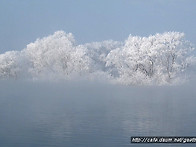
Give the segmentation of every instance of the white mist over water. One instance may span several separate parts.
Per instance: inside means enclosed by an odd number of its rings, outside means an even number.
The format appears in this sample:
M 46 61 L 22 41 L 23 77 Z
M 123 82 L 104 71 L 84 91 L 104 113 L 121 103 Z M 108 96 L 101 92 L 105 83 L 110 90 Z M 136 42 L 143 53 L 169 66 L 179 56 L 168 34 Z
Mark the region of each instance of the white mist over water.
M 33 43 L 28 44 L 26 48 L 20 51 L 10 51 L 0 55 L 0 79 L 8 79 L 53 80 L 76 80 L 80 79 L 85 80 L 106 80 L 110 82 L 131 85 L 157 85 L 174 84 L 182 82 L 190 78 L 191 74 L 189 73 L 195 73 L 193 70 L 196 62 L 196 58 L 193 53 L 195 49 L 193 47 L 190 42 L 186 41 L 183 33 L 175 32 L 168 32 L 161 34 L 152 35 L 148 37 L 130 36 L 123 42 L 109 40 L 101 42 L 96 42 L 79 45 L 78 46 L 72 34 L 61 31 L 57 31 L 52 35 L 37 40 Z
M 6 80 L 0 82 L 0 132 L 0 146 L 4 147 L 32 147 L 55 146 L 62 147 L 66 146 L 73 147 L 83 146 L 102 147 L 125 147 L 130 146 L 130 136 L 195 136 L 196 128 L 196 118 L 195 116 L 196 112 L 195 105 L 196 101 L 195 80 L 194 78 L 191 83 L 179 86 L 132 86 L 116 85 L 104 83 L 82 81 L 78 82 L 69 81 L 71 82 L 23 81 L 11 81 Z M 141 144 L 140 146 L 151 147 L 153 144 Z M 176 147 L 181 146 L 178 144 L 173 144 L 172 147 Z M 165 144 L 156 145 L 165 147 Z M 182 146 L 193 146 L 188 144 Z

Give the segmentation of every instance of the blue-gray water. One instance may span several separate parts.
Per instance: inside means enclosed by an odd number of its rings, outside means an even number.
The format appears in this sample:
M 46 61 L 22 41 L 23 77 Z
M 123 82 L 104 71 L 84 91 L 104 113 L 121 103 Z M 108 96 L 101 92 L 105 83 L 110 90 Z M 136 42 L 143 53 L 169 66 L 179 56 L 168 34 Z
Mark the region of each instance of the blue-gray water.
M 196 95 L 195 84 L 187 84 L 179 86 L 167 86 L 161 87 L 151 86 L 145 87 L 121 86 L 101 83 L 85 82 L 67 82 L 63 83 L 53 82 L 38 82 L 0 81 L 0 147 L 89 147 L 102 147 L 155 146 L 195 146 L 195 144 L 130 144 L 130 136 L 196 136 Z

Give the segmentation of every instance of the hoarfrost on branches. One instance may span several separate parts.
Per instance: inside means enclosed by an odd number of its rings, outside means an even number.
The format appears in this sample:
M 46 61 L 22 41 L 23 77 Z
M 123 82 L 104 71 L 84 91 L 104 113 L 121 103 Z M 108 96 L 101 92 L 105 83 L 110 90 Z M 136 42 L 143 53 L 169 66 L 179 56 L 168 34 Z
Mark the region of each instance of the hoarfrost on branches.
M 152 35 L 148 37 L 130 36 L 123 42 L 114 41 L 110 40 L 108 41 L 88 43 L 81 45 L 77 45 L 73 36 L 71 33 L 66 33 L 62 31 L 58 31 L 51 35 L 41 39 L 37 39 L 34 43 L 30 43 L 26 48 L 21 51 L 11 51 L 0 55 L 0 78 L 5 79 L 13 78 L 15 79 L 20 78 L 41 79 L 39 78 L 50 79 L 72 79 L 76 77 L 83 77 L 91 79 L 104 78 L 114 82 L 119 82 L 123 84 L 171 84 L 180 81 L 187 76 L 186 74 L 192 67 L 195 63 L 196 59 L 193 53 L 194 49 L 190 43 L 184 39 L 184 34 L 177 32 L 170 32 Z

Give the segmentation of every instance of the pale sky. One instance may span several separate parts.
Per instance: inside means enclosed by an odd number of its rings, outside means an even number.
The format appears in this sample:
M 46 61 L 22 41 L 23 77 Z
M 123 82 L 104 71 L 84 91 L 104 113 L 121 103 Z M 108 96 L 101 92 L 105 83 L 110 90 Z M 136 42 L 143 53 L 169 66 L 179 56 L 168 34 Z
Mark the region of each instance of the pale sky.
M 96 41 L 101 41 L 110 39 L 120 41 L 126 40 L 129 34 L 143 36 L 147 36 L 151 34 L 162 33 L 168 31 L 175 31 L 184 32 L 186 36 L 186 39 L 196 45 L 196 0 L 96 0 L 98 1 L 92 0 L 0 0 L 0 53 L 11 50 L 21 50 L 27 46 L 30 42 L 34 42 L 37 38 L 41 38 L 50 34 L 53 34 L 55 31 L 60 30 L 73 33 L 78 44 Z

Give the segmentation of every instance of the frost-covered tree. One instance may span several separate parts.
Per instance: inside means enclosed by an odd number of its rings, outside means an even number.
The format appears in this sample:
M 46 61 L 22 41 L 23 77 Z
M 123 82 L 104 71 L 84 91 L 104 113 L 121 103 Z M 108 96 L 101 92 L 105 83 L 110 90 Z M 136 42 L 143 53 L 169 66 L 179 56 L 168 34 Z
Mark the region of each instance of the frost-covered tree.
M 88 55 L 92 60 L 92 64 L 93 64 L 91 68 L 93 72 L 97 71 L 101 71 L 105 72 L 107 71 L 106 62 L 106 58 L 109 53 L 113 50 L 120 46 L 122 46 L 122 43 L 117 41 L 107 40 L 108 41 L 98 42 L 94 42 L 85 44 L 84 47 L 86 47 L 88 50 Z
M 194 61 L 192 56 L 190 56 L 190 52 L 194 50 L 193 49 L 190 43 L 184 40 L 184 34 L 176 32 L 170 32 L 162 34 L 157 34 L 153 36 L 145 37 L 129 36 L 125 42 L 123 47 L 114 50 L 109 53 L 107 57 L 107 66 L 112 67 L 113 70 L 117 70 L 118 74 L 116 78 L 118 78 L 121 82 L 129 84 L 143 84 L 154 83 L 159 84 L 168 83 L 175 79 Z
M 23 50 L 23 52 L 30 63 L 30 67 L 29 72 L 34 76 L 44 76 L 48 74 L 56 76 L 61 76 L 67 78 L 73 74 L 80 74 L 83 72 L 87 72 L 90 63 L 90 59 L 86 55 L 86 50 L 87 49 L 82 46 L 77 46 L 75 45 L 75 41 L 73 36 L 71 33 L 67 34 L 63 31 L 59 31 L 54 33 L 54 35 L 51 35 L 42 39 L 38 39 L 33 43 L 29 44 L 26 49 Z
M 5 79 L 10 78 L 14 78 L 16 79 L 19 75 L 20 70 L 19 61 L 19 52 L 15 51 L 10 51 L 8 52 L 4 53 L 6 54 L 0 54 L 0 78 Z

